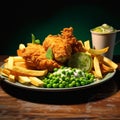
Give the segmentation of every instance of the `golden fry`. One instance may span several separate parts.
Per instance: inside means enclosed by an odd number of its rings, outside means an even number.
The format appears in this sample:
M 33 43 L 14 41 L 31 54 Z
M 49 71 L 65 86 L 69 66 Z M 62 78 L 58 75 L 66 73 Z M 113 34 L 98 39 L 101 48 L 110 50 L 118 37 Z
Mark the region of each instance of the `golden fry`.
M 18 75 L 17 76 L 21 75 L 22 76 L 45 76 L 46 75 L 48 71 L 46 70 L 34 70 L 28 69 L 18 66 L 13 66 L 12 70 L 11 68 L 11 73 L 14 74 Z
M 106 53 L 108 51 L 109 47 L 105 47 L 105 48 L 97 50 L 98 49 L 89 49 L 88 52 L 94 55 L 100 55 Z
M 0 74 L 6 77 L 8 77 L 8 75 L 2 71 L 0 71 Z
M 102 74 L 99 62 L 98 58 L 95 56 L 94 59 L 94 65 L 95 73 L 98 78 L 102 78 L 103 77 Z
M 88 50 L 91 48 L 90 45 L 90 41 L 88 40 L 84 42 L 85 49 Z
M 29 77 L 29 79 L 30 79 L 32 84 L 38 87 L 42 87 L 44 83 L 44 82 L 39 79 L 40 78 L 34 77 Z
M 31 80 L 26 76 L 18 76 L 18 81 L 23 84 L 28 84 L 26 85 L 30 84 Z
M 27 66 L 25 62 L 15 62 L 14 65 L 16 66 L 20 66 L 24 68 L 27 68 Z
M 117 64 L 108 58 L 107 57 L 103 57 L 103 60 L 106 64 L 114 69 L 117 69 L 118 65 L 119 64 Z
M 16 79 L 15 75 L 10 74 L 8 77 L 8 80 L 12 82 L 16 82 L 16 80 L 14 79 Z
M 102 74 L 105 74 L 109 72 L 113 72 L 114 70 L 115 69 L 111 67 L 104 64 L 101 64 L 101 68 Z
M 15 62 L 25 62 L 25 59 L 20 56 L 15 56 L 13 57 L 14 61 Z
M 10 70 L 9 70 L 5 68 L 1 68 L 0 72 L 1 70 L 1 74 L 3 74 L 8 77 L 10 74 Z
M 12 69 L 13 68 L 14 58 L 10 56 L 8 59 L 8 60 L 7 64 L 8 62 L 7 67 L 8 69 Z
M 7 63 L 10 57 L 13 57 L 13 61 L 16 62 L 25 62 L 25 59 L 20 56 L 10 56 L 3 61 L 6 63 Z

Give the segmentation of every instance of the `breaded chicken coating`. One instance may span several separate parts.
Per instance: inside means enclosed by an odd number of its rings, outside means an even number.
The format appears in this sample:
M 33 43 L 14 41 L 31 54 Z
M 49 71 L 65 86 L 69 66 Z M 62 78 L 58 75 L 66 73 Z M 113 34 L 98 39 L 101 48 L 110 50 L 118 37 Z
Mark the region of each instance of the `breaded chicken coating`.
M 82 48 L 82 44 L 81 43 L 77 41 L 76 37 L 74 37 L 73 32 L 73 28 L 71 27 L 69 28 L 64 28 L 61 32 L 61 34 L 55 35 L 51 35 L 51 34 L 47 36 L 43 42 L 43 46 L 45 49 L 46 50 L 50 47 L 52 50 L 54 55 L 54 59 L 59 62 L 64 63 L 71 57 L 71 55 L 75 53 L 76 52 L 80 52 L 85 50 Z
M 28 66 L 33 68 L 34 69 L 42 69 L 40 70 L 48 69 L 48 71 L 53 71 L 54 68 L 58 68 L 60 67 L 60 63 L 59 65 L 56 61 L 49 59 L 46 58 L 46 52 L 42 45 L 38 44 L 34 44 L 30 43 L 25 48 L 21 50 L 19 48 L 17 51 L 18 55 L 23 57 L 26 61 L 26 63 Z
M 72 54 L 76 53 L 77 52 L 84 52 L 85 50 L 82 45 L 81 42 L 80 43 L 74 35 L 73 32 L 73 27 L 68 27 L 70 28 L 63 28 L 63 30 L 61 32 L 61 38 L 65 40 L 69 45 L 70 43 L 70 45 L 72 49 Z
M 54 57 L 55 60 L 59 62 L 63 63 L 69 59 L 71 55 L 72 51 L 70 44 L 69 44 L 58 35 L 48 35 L 45 39 L 43 43 L 43 46 L 45 49 L 46 50 L 50 47 L 52 50 Z

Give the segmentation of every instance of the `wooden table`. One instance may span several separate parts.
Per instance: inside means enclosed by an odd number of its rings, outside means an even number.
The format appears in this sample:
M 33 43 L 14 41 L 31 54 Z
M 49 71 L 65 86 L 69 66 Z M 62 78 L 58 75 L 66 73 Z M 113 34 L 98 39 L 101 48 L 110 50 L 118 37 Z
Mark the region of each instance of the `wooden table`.
M 120 66 L 113 78 L 103 83 L 93 87 L 86 89 L 73 91 L 65 92 L 49 92 L 31 91 L 27 89 L 24 89 L 9 85 L 2 81 L 0 83 L 0 120 L 69 120 L 67 119 L 74 120 L 95 120 L 102 119 L 113 120 L 120 119 Z M 120 60 L 120 56 L 114 56 L 114 61 L 120 65 Z M 4 59 L 8 56 L 0 56 L 0 63 L 2 66 L 3 62 L 3 58 Z

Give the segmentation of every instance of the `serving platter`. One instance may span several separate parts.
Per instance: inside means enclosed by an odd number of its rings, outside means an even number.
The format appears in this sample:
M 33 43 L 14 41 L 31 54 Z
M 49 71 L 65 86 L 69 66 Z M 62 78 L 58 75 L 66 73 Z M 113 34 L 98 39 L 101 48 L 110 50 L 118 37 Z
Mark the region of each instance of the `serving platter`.
M 4 78 L 2 79 L 6 84 L 10 85 L 20 88 L 21 88 L 33 91 L 37 91 L 52 92 L 58 92 L 71 91 L 78 90 L 87 89 L 96 85 L 98 85 L 104 82 L 109 80 L 115 75 L 116 71 L 116 70 L 112 72 L 105 75 L 103 79 L 97 80 L 94 82 L 90 84 L 82 86 L 75 87 L 65 88 L 48 88 L 38 87 L 31 85 L 30 86 L 22 84 L 18 82 L 15 82 L 15 83 L 8 80 L 8 78 L 2 75 L 0 75 L 1 78 Z

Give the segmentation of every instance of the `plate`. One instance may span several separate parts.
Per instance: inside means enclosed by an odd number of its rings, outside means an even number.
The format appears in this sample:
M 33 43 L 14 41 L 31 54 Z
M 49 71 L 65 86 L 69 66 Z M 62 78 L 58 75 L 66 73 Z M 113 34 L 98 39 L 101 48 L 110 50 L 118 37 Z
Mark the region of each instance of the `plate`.
M 68 91 L 72 91 L 77 90 L 86 89 L 91 87 L 102 83 L 110 79 L 115 75 L 116 71 L 116 70 L 113 72 L 109 73 L 105 75 L 103 79 L 99 80 L 97 80 L 94 82 L 90 84 L 82 86 L 67 88 L 42 88 L 34 86 L 30 86 L 24 85 L 18 82 L 12 83 L 14 82 L 11 82 L 5 77 L 1 75 L 0 76 L 1 78 L 5 78 L 3 81 L 8 84 L 14 86 L 21 88 L 28 89 L 28 90 L 32 90 L 33 92 L 33 90 L 38 91 L 53 92 L 57 92 Z

